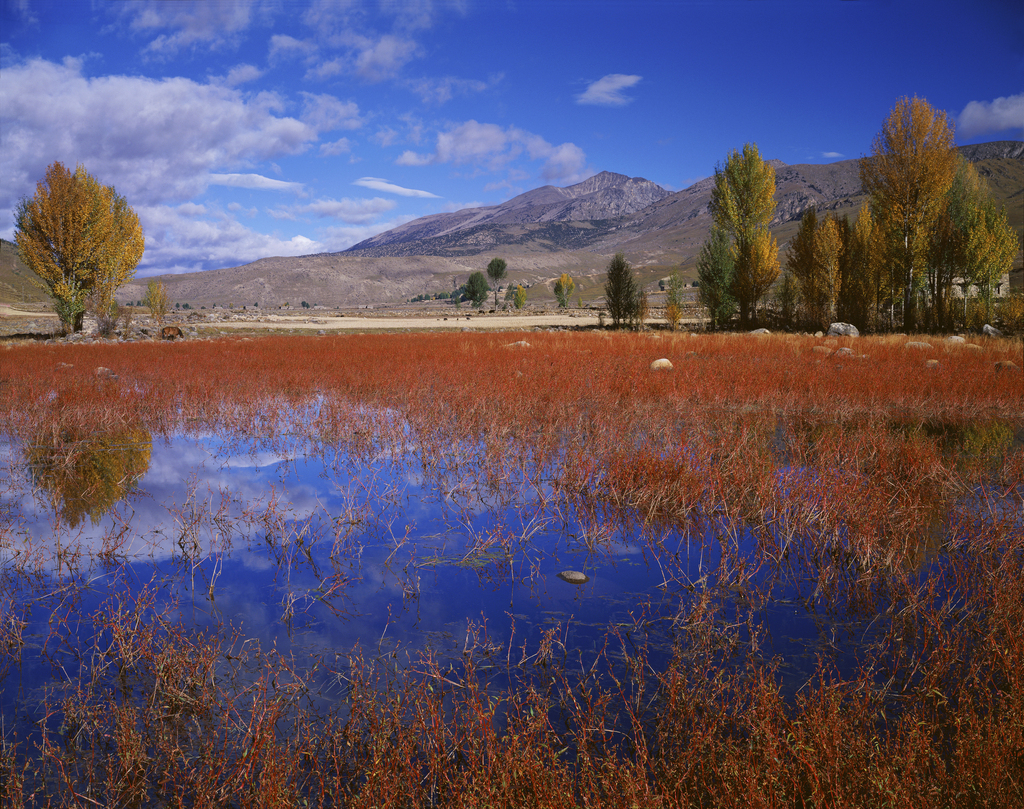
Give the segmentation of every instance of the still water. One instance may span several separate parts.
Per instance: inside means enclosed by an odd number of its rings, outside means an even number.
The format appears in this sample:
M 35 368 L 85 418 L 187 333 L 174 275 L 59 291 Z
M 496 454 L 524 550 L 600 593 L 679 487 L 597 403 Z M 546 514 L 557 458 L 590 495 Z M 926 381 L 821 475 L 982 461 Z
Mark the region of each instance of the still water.
M 698 511 L 686 525 L 652 524 L 625 510 L 596 507 L 593 498 L 562 490 L 545 470 L 529 469 L 495 478 L 471 443 L 454 442 L 441 464 L 425 458 L 415 445 L 353 453 L 330 442 L 291 436 L 285 429 L 272 442 L 197 433 L 158 438 L 137 431 L 87 438 L 70 453 L 11 438 L 3 447 L 2 548 L 5 640 L 0 679 L 4 727 L 31 728 L 44 720 L 44 703 L 86 679 L 106 641 L 94 618 L 124 596 L 151 599 L 147 613 L 191 633 L 223 636 L 237 653 L 252 644 L 287 658 L 305 677 L 311 700 L 325 707 L 344 697 L 344 663 L 354 651 L 402 669 L 424 655 L 455 661 L 471 648 L 511 664 L 536 662 L 541 649 L 554 649 L 564 671 L 614 667 L 607 640 L 644 646 L 647 663 L 658 668 L 699 637 L 702 654 L 689 659 L 694 668 L 772 663 L 790 696 L 806 685 L 823 657 L 844 673 L 854 673 L 867 650 L 892 627 L 878 616 L 901 598 L 889 584 L 862 585 L 856 560 L 831 555 Z M 934 554 L 917 569 L 899 573 L 903 581 L 941 574 L 941 562 Z M 567 581 L 566 570 L 584 574 L 582 585 Z M 793 479 L 791 470 L 782 470 L 779 486 Z M 512 687 L 499 679 L 492 688 Z

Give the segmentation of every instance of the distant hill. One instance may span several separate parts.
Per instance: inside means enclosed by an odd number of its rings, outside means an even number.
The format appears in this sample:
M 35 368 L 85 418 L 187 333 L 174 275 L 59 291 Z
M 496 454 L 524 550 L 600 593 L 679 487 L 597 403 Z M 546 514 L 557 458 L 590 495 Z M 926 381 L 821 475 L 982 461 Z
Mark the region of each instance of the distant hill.
M 38 280 L 34 273 L 23 263 L 18 255 L 16 244 L 0 238 L 0 302 L 7 303 L 31 303 L 49 301 L 48 297 L 35 285 L 34 281 Z

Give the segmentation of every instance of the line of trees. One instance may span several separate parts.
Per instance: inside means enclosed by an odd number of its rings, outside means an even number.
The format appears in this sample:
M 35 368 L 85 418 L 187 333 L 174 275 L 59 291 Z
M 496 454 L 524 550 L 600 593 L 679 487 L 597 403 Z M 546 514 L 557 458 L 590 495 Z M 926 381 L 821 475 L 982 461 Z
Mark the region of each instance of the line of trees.
M 873 142 L 871 154 L 860 161 L 860 177 L 868 197 L 854 221 L 831 212 L 820 218 L 813 207 L 803 213 L 798 231 L 787 251 L 782 280 L 777 245 L 768 228 L 775 215 L 775 176 L 771 165 L 764 162 L 753 143 L 729 154 L 725 165 L 717 168 L 710 206 L 714 226 L 698 257 L 699 294 L 714 329 L 729 321 L 738 309 L 741 326 L 756 322 L 758 306 L 773 285 L 779 315 L 785 324 L 824 328 L 838 319 L 864 330 L 894 329 L 946 331 L 969 324 L 968 296 L 975 289 L 984 304 L 984 320 L 991 320 L 993 292 L 1020 248 L 1020 238 L 991 198 L 983 178 L 955 149 L 952 124 L 945 114 L 917 97 L 900 99 Z

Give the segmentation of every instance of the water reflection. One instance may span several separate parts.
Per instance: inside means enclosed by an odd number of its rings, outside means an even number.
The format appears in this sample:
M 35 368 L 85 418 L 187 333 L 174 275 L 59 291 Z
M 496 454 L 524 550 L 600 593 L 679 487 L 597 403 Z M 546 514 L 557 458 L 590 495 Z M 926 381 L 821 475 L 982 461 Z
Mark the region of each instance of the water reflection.
M 77 528 L 87 515 L 95 526 L 114 504 L 124 499 L 148 470 L 152 449 L 152 435 L 140 427 L 99 433 L 68 429 L 37 436 L 27 444 L 24 452 L 28 469 L 35 484 L 45 492 L 67 526 Z

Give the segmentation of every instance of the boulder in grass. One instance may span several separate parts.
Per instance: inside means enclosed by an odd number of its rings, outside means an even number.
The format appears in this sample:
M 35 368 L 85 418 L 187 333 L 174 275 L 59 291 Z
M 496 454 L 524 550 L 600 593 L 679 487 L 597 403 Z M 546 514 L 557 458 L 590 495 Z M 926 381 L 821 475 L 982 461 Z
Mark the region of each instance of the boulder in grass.
M 926 342 L 915 341 L 911 341 L 906 343 L 905 348 L 909 349 L 918 350 L 932 350 L 932 345 Z
M 118 375 L 108 368 L 100 366 L 95 369 L 95 376 L 100 379 L 109 379 L 114 380 L 118 379 Z
M 831 324 L 827 333 L 828 336 L 832 336 L 859 337 L 859 330 L 852 324 L 840 322 L 836 322 Z
M 770 331 L 766 328 L 761 328 L 753 330 L 749 334 L 762 336 L 765 335 L 769 335 Z
M 940 366 L 939 360 L 935 359 L 928 359 L 925 364 L 926 368 L 933 369 L 938 369 Z
M 948 342 L 958 345 L 962 345 L 966 343 L 966 339 L 962 336 L 958 335 L 952 335 L 947 338 Z
M 1013 362 L 1008 360 L 995 362 L 995 369 L 997 373 L 1008 372 L 1019 372 L 1020 368 Z
M 524 348 L 531 348 L 531 344 L 524 340 L 520 340 L 512 343 L 506 344 L 506 348 L 517 348 L 515 349 Z
M 585 574 L 579 571 L 570 570 L 560 571 L 557 575 L 559 578 L 568 583 L 576 585 L 581 585 L 587 583 L 591 578 Z
M 650 366 L 651 370 L 657 371 L 660 370 L 673 370 L 673 365 L 669 359 L 665 358 L 660 358 L 653 361 Z
M 1002 336 L 1002 332 L 995 327 L 989 324 L 985 324 L 983 327 L 983 332 L 986 336 L 993 337 L 998 337 Z
M 828 355 L 832 353 L 832 349 L 830 347 L 823 345 L 816 345 L 811 348 L 812 352 L 825 355 Z
M 161 329 L 161 338 L 165 340 L 169 340 L 182 339 L 184 335 L 181 329 L 177 326 L 166 326 Z

